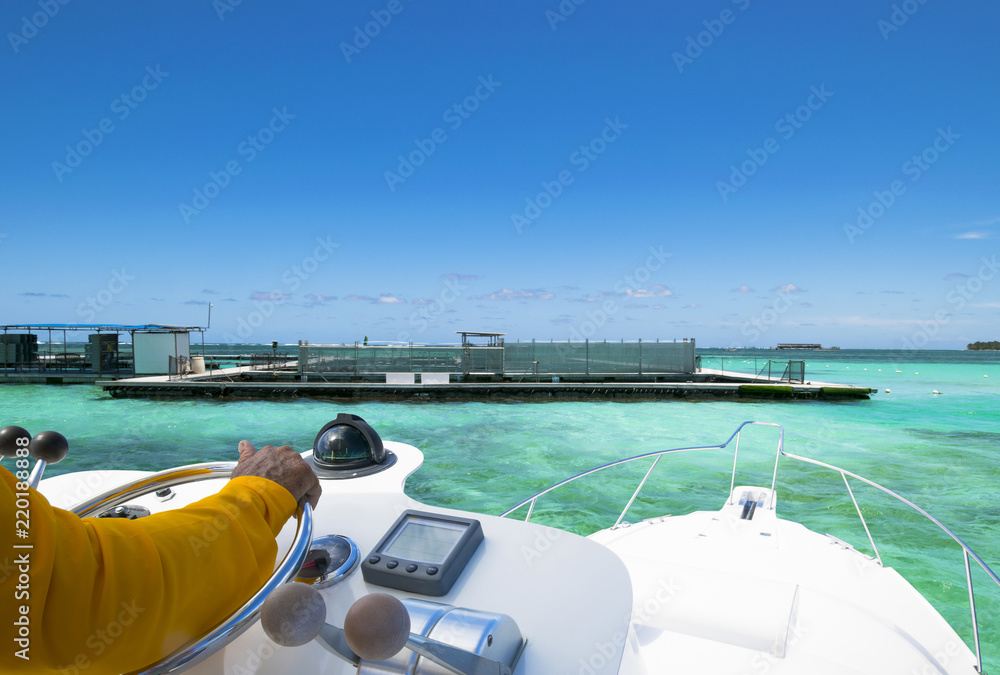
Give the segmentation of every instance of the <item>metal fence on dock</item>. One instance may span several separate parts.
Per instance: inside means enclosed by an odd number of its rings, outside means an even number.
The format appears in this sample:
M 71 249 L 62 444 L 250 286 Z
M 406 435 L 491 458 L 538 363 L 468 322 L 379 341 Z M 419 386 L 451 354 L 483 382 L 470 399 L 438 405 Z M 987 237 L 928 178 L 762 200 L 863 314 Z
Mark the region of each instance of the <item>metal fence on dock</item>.
M 396 372 L 462 372 L 463 348 L 458 346 L 374 345 L 303 345 L 299 347 L 299 369 L 303 373 L 353 374 L 357 375 Z
M 588 342 L 520 342 L 489 346 L 459 345 L 449 346 L 395 345 L 314 345 L 303 343 L 299 348 L 299 374 L 370 375 L 386 373 L 449 373 L 459 375 L 493 375 L 513 378 L 529 376 L 644 375 L 695 373 L 695 340 L 679 342 Z

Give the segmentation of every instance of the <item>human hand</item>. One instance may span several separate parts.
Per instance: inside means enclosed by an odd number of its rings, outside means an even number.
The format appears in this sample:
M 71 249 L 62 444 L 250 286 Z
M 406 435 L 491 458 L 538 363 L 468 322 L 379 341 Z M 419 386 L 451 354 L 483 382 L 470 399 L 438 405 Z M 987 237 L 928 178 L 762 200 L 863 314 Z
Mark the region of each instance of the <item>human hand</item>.
M 276 447 L 268 445 L 257 451 L 249 441 L 241 440 L 238 446 L 240 458 L 231 474 L 231 478 L 242 476 L 256 476 L 271 480 L 288 490 L 301 507 L 307 500 L 315 509 L 323 489 L 314 471 L 291 446 Z

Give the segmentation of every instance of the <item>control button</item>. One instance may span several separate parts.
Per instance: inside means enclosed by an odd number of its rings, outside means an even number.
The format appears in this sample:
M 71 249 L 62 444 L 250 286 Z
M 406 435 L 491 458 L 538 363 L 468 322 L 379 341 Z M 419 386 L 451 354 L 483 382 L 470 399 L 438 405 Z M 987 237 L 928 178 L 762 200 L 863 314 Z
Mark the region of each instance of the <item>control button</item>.
M 438 573 L 439 569 L 438 567 L 431 566 L 426 569 L 426 573 L 431 576 L 435 575 Z
M 381 559 L 381 557 L 377 555 L 373 555 L 368 559 L 368 563 L 373 565 L 378 563 Z
M 416 571 L 418 569 L 418 565 L 413 563 L 407 565 L 405 569 L 408 573 L 412 573 Z
M 386 567 L 389 569 L 394 569 L 398 566 L 398 562 L 399 561 L 391 560 L 387 562 Z

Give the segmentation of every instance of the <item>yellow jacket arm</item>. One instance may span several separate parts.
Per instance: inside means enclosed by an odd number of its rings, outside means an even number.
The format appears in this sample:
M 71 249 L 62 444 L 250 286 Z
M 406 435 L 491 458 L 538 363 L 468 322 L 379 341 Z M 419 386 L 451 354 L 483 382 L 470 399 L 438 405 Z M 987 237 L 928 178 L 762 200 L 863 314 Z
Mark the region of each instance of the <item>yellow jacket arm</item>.
M 9 565 L 0 564 L 0 621 L 3 647 L 0 651 L 0 672 L 122 673 L 147 665 L 202 635 L 244 603 L 271 575 L 277 551 L 275 537 L 297 506 L 288 490 L 262 477 L 234 478 L 217 494 L 182 508 L 135 520 L 82 518 L 52 506 L 38 491 L 27 489 L 8 470 L 0 468 L 0 528 L 0 561 L 9 554 Z M 20 524 L 29 534 L 25 540 L 16 535 Z

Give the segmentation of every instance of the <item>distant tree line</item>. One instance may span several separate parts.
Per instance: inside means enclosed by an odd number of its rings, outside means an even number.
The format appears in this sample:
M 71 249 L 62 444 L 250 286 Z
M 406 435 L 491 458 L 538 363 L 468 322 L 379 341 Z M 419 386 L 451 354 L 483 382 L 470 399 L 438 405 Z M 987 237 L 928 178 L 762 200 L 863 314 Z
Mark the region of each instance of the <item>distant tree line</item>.
M 968 350 L 1000 350 L 1000 341 L 978 341 L 976 342 L 966 345 Z

